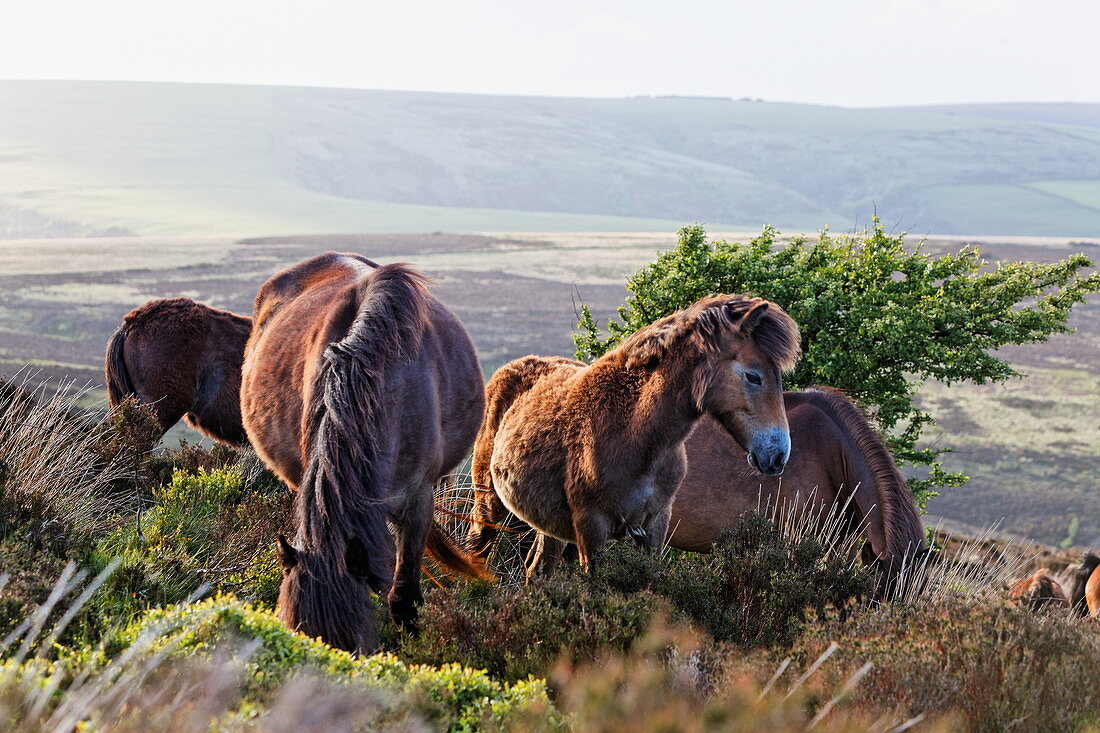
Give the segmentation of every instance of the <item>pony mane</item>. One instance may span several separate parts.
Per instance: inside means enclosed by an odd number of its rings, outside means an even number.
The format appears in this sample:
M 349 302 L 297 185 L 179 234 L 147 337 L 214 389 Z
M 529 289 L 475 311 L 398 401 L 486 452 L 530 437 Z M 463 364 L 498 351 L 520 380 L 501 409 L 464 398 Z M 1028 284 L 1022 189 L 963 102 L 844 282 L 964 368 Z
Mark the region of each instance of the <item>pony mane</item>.
M 403 264 L 391 264 L 372 270 L 358 286 L 354 317 L 346 336 L 326 347 L 312 389 L 305 440 L 310 455 L 297 495 L 297 518 L 303 550 L 327 554 L 343 564 L 350 541 L 357 537 L 364 545 L 367 561 L 366 578 L 374 589 L 389 589 L 392 550 L 387 523 L 388 512 L 384 504 L 386 485 L 393 468 L 385 459 L 387 437 L 391 435 L 386 398 L 388 365 L 416 356 L 431 311 L 425 277 Z
M 1073 577 L 1074 581 L 1070 601 L 1071 608 L 1077 615 L 1088 616 L 1088 611 L 1086 599 L 1086 586 L 1091 576 L 1100 564 L 1100 555 L 1090 552 L 1083 557 L 1080 565 L 1075 569 Z
M 783 372 L 792 370 L 800 355 L 800 333 L 797 325 L 781 307 L 767 300 L 736 295 L 718 295 L 699 300 L 687 308 L 657 321 L 636 331 L 612 352 L 625 360 L 628 367 L 638 366 L 659 361 L 668 354 L 689 351 L 702 354 L 717 349 L 720 336 L 735 328 L 750 311 L 763 304 L 767 308 L 748 333 L 755 346 Z
M 924 532 L 908 484 L 890 455 L 879 434 L 874 429 L 863 412 L 841 391 L 833 388 L 818 386 L 806 389 L 828 412 L 852 438 L 860 454 L 867 463 L 873 479 L 876 501 L 881 513 L 887 553 L 892 557 L 904 558 L 912 555 L 924 546 Z

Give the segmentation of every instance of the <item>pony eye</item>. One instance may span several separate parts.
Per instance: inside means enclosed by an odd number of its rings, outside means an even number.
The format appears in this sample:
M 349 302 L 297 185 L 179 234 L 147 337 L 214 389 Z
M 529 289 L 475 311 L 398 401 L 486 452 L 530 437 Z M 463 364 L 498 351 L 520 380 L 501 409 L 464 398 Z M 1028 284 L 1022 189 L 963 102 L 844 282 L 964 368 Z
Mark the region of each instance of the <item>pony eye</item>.
M 745 378 L 751 385 L 759 386 L 763 384 L 763 380 L 762 376 L 758 373 L 753 371 L 747 371 L 745 374 Z

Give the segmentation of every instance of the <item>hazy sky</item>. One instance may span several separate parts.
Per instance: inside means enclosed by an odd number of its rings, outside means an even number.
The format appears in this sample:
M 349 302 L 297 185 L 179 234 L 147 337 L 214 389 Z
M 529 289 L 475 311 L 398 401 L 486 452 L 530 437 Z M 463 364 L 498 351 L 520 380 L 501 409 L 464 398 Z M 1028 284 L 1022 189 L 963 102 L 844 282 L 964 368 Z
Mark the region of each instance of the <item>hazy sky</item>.
M 451 0 L 185 0 L 13 0 L 5 4 L 0 23 L 0 79 L 112 79 L 276 84 L 543 95 L 622 96 L 641 94 L 696 94 L 862 106 L 976 101 L 1100 101 L 1100 57 L 1097 53 L 1100 7 L 1096 0 L 805 0 L 672 0 L 665 2 L 574 0 L 511 1 Z

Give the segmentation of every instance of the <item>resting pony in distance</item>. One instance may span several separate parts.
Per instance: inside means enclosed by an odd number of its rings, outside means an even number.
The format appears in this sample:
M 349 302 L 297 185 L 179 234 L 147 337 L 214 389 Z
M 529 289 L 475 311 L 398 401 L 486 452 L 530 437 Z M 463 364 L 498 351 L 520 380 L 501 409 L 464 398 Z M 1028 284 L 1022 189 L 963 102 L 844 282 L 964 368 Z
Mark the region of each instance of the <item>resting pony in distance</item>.
M 564 358 L 524 357 L 501 367 L 487 385 L 488 412 L 474 449 L 473 480 L 476 491 L 497 493 L 504 506 L 539 532 L 527 566 L 528 578 L 551 573 L 566 542 L 576 543 L 581 563 L 586 565 L 609 539 L 627 536 L 652 549 L 664 542 L 673 498 L 686 470 L 684 441 L 701 416 L 710 415 L 745 448 L 752 466 L 767 475 L 783 472 L 791 449 L 782 397 L 781 374 L 793 366 L 799 354 L 798 327 L 781 308 L 763 299 L 724 295 L 702 299 L 686 309 L 647 326 L 590 365 Z M 487 525 L 475 523 L 470 536 L 475 550 L 482 549 Z
M 269 279 L 258 293 L 242 370 L 241 407 L 244 426 L 257 453 L 296 492 L 296 544 L 278 538 L 284 576 L 278 602 L 280 616 L 288 626 L 351 652 L 371 652 L 378 646 L 370 590 L 387 594 L 390 611 L 399 625 L 415 631 L 420 592 L 421 563 L 425 550 L 444 566 L 466 576 L 491 578 L 480 560 L 458 552 L 433 519 L 433 486 L 466 456 L 483 416 L 484 392 L 481 371 L 470 338 L 457 318 L 427 291 L 425 278 L 404 264 L 378 266 L 359 255 L 330 252 L 295 265 Z
M 1022 579 L 1013 584 L 1009 591 L 1009 597 L 1021 605 L 1025 605 L 1032 611 L 1038 612 L 1053 608 L 1057 609 L 1070 608 L 1070 602 L 1060 584 L 1052 577 L 1048 568 L 1042 568 L 1030 576 Z

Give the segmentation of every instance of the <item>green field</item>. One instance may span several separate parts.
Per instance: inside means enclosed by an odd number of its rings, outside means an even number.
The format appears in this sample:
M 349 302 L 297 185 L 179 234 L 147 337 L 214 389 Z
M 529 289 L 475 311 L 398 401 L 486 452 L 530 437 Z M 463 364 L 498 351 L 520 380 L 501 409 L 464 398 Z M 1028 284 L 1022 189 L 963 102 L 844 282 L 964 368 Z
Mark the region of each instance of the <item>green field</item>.
M 1100 169 L 1100 116 L 1097 105 L 983 105 L 947 108 L 851 109 L 811 105 L 675 97 L 608 99 L 516 97 L 300 88 L 134 83 L 0 81 L 0 238 L 138 235 L 148 237 L 365 232 L 483 231 L 668 231 L 698 219 L 712 229 L 755 230 L 767 223 L 790 229 L 849 231 L 878 207 L 900 230 L 1100 238 L 1100 203 L 1096 196 L 1096 171 Z

